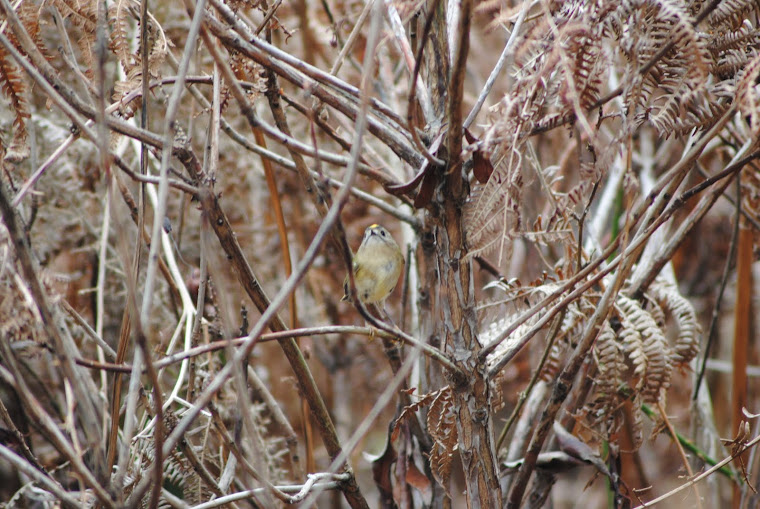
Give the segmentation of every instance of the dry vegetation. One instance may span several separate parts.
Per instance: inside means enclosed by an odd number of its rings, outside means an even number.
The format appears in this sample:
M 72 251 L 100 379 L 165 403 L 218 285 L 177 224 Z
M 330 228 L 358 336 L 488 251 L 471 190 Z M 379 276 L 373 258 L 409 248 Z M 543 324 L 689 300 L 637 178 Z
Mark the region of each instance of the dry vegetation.
M 759 216 L 760 50 L 759 7 L 749 0 L 517 0 L 277 1 L 0 0 L 0 83 L 7 108 L 0 108 L 0 500 L 12 507 L 344 507 L 634 507 L 663 496 L 665 507 L 757 507 L 758 385 L 748 374 L 756 371 L 753 273 Z M 405 251 L 407 269 L 385 310 L 340 301 L 342 283 L 366 225 L 385 224 Z

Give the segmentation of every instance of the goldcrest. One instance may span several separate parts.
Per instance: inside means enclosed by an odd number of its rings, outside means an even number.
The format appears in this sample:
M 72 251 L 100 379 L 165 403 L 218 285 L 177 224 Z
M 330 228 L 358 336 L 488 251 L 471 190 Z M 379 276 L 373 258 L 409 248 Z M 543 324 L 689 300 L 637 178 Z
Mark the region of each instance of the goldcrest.
M 366 304 L 381 303 L 393 292 L 405 263 L 401 250 L 388 231 L 380 225 L 373 224 L 365 230 L 362 242 L 353 259 L 353 265 L 354 277 L 357 293 L 361 301 Z M 342 300 L 350 300 L 348 275 L 344 282 L 344 295 Z

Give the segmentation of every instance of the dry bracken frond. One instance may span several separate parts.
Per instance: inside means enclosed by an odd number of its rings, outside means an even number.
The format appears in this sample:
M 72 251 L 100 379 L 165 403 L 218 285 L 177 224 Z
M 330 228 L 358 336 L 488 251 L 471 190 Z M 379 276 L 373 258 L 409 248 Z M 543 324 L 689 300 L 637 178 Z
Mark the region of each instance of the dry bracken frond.
M 555 341 L 550 350 L 549 354 L 540 374 L 540 379 L 546 382 L 550 382 L 556 379 L 560 372 L 564 364 L 567 353 L 569 349 L 567 341 L 554 339 Z
M 672 371 L 671 350 L 667 340 L 651 315 L 642 309 L 638 302 L 621 295 L 617 298 L 617 305 L 621 312 L 639 334 L 641 338 L 641 347 L 637 350 L 636 355 L 642 355 L 646 360 L 646 370 L 641 391 L 643 401 L 649 403 L 655 402 L 659 399 L 661 390 L 666 389 L 669 385 Z
M 139 2 L 132 0 L 121 0 L 111 6 L 108 11 L 109 19 L 114 28 L 111 34 L 110 44 L 118 59 L 126 79 L 115 82 L 114 89 L 114 100 L 121 101 L 119 112 L 120 116 L 125 119 L 132 118 L 139 104 L 137 95 L 130 101 L 122 101 L 126 96 L 142 87 L 142 48 L 138 46 L 136 50 L 132 51 L 128 25 L 131 19 L 137 22 L 137 34 L 139 34 L 141 20 L 139 19 L 140 9 Z M 148 70 L 150 74 L 149 78 L 158 78 L 170 45 L 162 27 L 149 11 L 147 20 Z M 135 35 L 134 39 L 140 40 L 139 35 Z
M 516 235 L 520 222 L 519 204 L 522 185 L 522 178 L 519 166 L 522 158 L 517 154 L 512 160 L 514 164 L 513 168 L 497 167 L 486 184 L 473 190 L 472 195 L 465 204 L 463 212 L 465 228 L 467 232 L 467 242 L 470 249 L 468 256 L 477 256 L 498 250 L 500 260 L 510 255 L 512 237 Z
M 407 419 L 413 418 L 414 414 L 422 408 L 431 404 L 440 393 L 440 390 L 423 395 L 417 402 L 416 402 L 403 408 L 399 416 L 395 421 L 393 425 L 394 430 L 403 421 Z
M 452 470 L 452 464 L 458 441 L 458 435 L 455 417 L 453 410 L 453 394 L 449 385 L 445 387 L 422 396 L 419 401 L 405 407 L 393 424 L 393 428 L 397 429 L 400 422 L 404 420 L 413 418 L 415 413 L 423 407 L 428 406 L 426 425 L 434 444 L 431 450 L 429 459 L 432 473 L 438 482 L 447 490 Z
M 597 396 L 606 408 L 614 408 L 618 400 L 618 392 L 624 383 L 624 376 L 626 372 L 625 353 L 614 331 L 607 321 L 601 329 L 594 348 L 597 361 L 597 375 L 595 380 Z
M 130 18 L 137 18 L 139 15 L 139 5 L 133 0 L 119 0 L 110 5 L 108 12 L 109 21 L 112 27 L 110 42 L 110 47 L 115 54 L 125 74 L 129 75 L 136 63 L 128 34 Z
M 708 41 L 707 48 L 711 52 L 715 58 L 724 52 L 731 50 L 738 50 L 742 52 L 746 51 L 747 47 L 760 43 L 760 31 L 755 27 L 746 19 L 744 19 L 741 26 L 735 30 L 729 30 L 725 32 L 717 33 Z
M 648 366 L 648 360 L 645 354 L 641 335 L 631 322 L 626 316 L 621 316 L 621 327 L 618 333 L 627 357 L 633 367 L 633 382 L 632 387 L 638 390 L 643 382 Z
M 649 292 L 655 301 L 674 321 L 678 328 L 678 334 L 673 351 L 673 362 L 677 365 L 686 365 L 696 356 L 699 350 L 699 337 L 701 330 L 696 317 L 696 313 L 691 303 L 679 293 L 677 288 L 674 284 L 657 281 L 650 287 Z
M 677 128 L 686 129 L 681 125 L 688 99 L 707 83 L 712 60 L 707 49 L 707 41 L 695 29 L 692 16 L 683 4 L 673 1 L 658 1 L 636 0 L 622 3 L 609 21 L 609 32 L 620 38 L 619 47 L 628 60 L 625 100 L 629 113 L 638 112 L 633 117 L 643 116 L 648 117 L 661 135 L 668 136 Z M 653 57 L 670 44 L 672 48 L 655 61 Z M 645 75 L 641 77 L 640 68 L 654 62 Z
M 11 57 L 4 48 L 0 46 L 0 87 L 14 114 L 13 127 L 13 137 L 10 144 L 6 150 L 5 160 L 15 163 L 20 162 L 28 157 L 30 151 L 27 141 L 26 120 L 31 117 L 28 100 L 28 86 L 25 79 Z
M 456 423 L 456 417 L 453 411 L 453 391 L 447 386 L 436 395 L 429 409 L 427 419 L 427 428 L 434 442 L 430 455 L 431 470 L 434 476 L 441 486 L 448 489 L 454 455 L 458 442 L 458 435 Z
M 559 101 L 567 105 L 562 113 L 567 114 L 574 111 L 574 104 L 576 99 L 583 111 L 589 110 L 594 103 L 599 99 L 602 83 L 606 82 L 606 74 L 608 67 L 601 45 L 602 41 L 593 31 L 593 25 L 573 25 L 563 32 L 565 50 L 571 64 L 569 68 L 563 66 L 562 70 L 566 75 L 562 80 L 559 92 Z
M 646 300 L 643 307 L 652 317 L 657 326 L 662 329 L 665 325 L 666 319 L 665 312 L 657 300 L 653 299 L 651 295 L 644 295 Z
M 534 318 L 520 325 L 497 346 L 492 353 L 487 356 L 487 365 L 490 369 L 498 365 L 501 360 L 504 356 L 513 354 L 520 340 L 534 325 L 538 318 Z M 483 329 L 479 337 L 483 344 L 487 344 L 500 336 L 501 332 L 513 322 L 518 317 L 510 315 L 496 322 L 491 323 L 488 327 Z
M 757 12 L 758 8 L 757 2 L 750 0 L 722 0 L 708 16 L 708 24 L 714 26 L 730 22 L 736 21 L 740 22 L 749 16 L 747 15 L 753 11 Z
M 757 89 L 756 82 L 760 73 L 760 52 L 754 56 L 754 57 L 745 67 L 742 72 L 736 83 L 736 99 L 739 110 L 745 115 L 750 116 L 750 125 L 753 132 L 756 133 L 760 130 L 760 94 Z
M 82 63 L 85 68 L 85 74 L 88 78 L 92 79 L 95 66 L 94 49 L 96 36 L 97 16 L 97 2 L 84 0 L 52 0 L 52 2 L 60 11 L 63 17 L 69 21 L 78 31 L 79 36 L 76 41 L 82 57 Z

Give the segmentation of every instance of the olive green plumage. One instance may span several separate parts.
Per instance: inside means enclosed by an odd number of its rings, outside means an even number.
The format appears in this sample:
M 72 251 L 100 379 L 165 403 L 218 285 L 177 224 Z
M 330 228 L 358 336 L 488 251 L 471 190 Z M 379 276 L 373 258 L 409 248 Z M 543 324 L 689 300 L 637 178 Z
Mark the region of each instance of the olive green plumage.
M 367 304 L 382 303 L 394 290 L 404 266 L 404 258 L 400 248 L 387 230 L 381 226 L 374 224 L 366 229 L 360 246 L 353 258 L 353 264 L 354 278 L 358 296 L 363 303 Z M 344 295 L 342 300 L 349 300 L 348 275 L 344 282 Z

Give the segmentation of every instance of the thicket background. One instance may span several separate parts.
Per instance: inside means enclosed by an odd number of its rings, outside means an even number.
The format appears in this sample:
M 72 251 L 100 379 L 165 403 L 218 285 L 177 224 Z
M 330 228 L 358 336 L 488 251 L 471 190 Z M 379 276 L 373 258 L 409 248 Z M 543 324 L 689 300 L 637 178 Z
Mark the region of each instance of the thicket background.
M 292 504 L 326 507 L 635 507 L 664 495 L 666 507 L 756 507 L 758 421 L 755 281 L 758 216 L 760 103 L 757 4 L 740 0 L 484 1 L 158 1 L 0 0 L 1 155 L 0 206 L 0 500 L 12 507 L 272 507 Z M 374 222 L 387 226 L 406 254 L 406 273 L 384 307 L 389 315 L 341 301 L 343 279 L 365 228 Z

